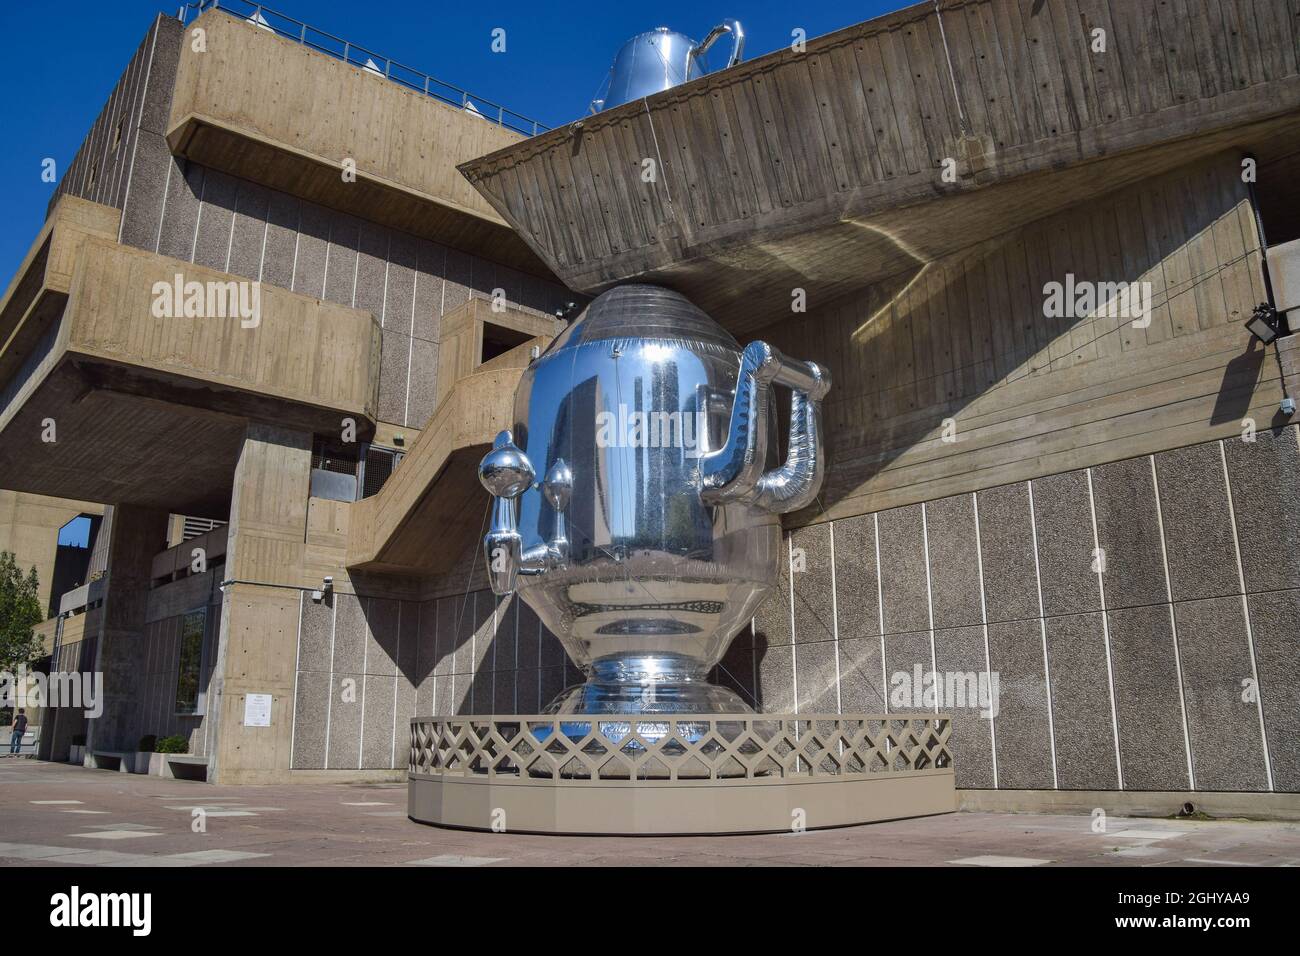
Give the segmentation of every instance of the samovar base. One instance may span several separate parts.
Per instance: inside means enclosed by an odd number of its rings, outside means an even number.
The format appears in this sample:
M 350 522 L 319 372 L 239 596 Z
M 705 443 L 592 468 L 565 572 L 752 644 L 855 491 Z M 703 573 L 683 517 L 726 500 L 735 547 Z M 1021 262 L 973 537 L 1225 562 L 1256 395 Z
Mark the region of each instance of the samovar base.
M 571 715 L 753 714 L 754 709 L 732 690 L 709 682 L 706 678 L 706 670 L 690 659 L 672 655 L 605 658 L 591 663 L 586 683 L 571 686 L 560 693 L 544 711 L 549 714 Z

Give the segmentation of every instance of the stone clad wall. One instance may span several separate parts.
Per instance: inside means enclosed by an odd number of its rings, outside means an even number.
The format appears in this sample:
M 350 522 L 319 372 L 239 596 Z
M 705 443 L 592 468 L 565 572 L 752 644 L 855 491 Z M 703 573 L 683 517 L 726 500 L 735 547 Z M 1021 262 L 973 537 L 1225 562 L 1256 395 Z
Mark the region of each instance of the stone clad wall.
M 991 721 L 976 706 L 952 707 L 958 785 L 965 788 L 1300 791 L 1300 757 L 1293 743 L 1300 732 L 1300 466 L 1296 426 L 1259 432 L 1253 443 L 1229 439 L 799 529 L 791 533 L 784 584 L 734 642 L 715 675 L 763 712 L 900 712 L 893 690 L 898 672 L 998 673 L 998 711 Z M 423 602 L 338 595 L 333 606 L 304 601 L 298 663 L 294 769 L 403 767 L 406 719 L 414 715 L 533 713 L 579 676 L 556 641 L 526 606 L 477 590 Z M 353 679 L 356 698 L 343 702 L 341 681 Z M 1094 570 L 1097 548 L 1105 551 L 1105 571 Z
M 798 529 L 790 537 L 793 588 L 760 609 L 752 635 L 738 638 L 723 663 L 725 676 L 764 710 L 809 712 L 899 710 L 889 696 L 898 671 L 993 671 L 999 674 L 1000 708 L 992 722 L 972 708 L 954 709 L 958 786 L 974 788 L 1299 791 L 1300 760 L 1293 742 L 1300 727 L 1300 669 L 1295 652 L 1300 629 L 1300 474 L 1296 427 L 1259 432 L 1255 442 L 1215 442 Z M 1097 548 L 1105 552 L 1105 572 L 1094 571 Z

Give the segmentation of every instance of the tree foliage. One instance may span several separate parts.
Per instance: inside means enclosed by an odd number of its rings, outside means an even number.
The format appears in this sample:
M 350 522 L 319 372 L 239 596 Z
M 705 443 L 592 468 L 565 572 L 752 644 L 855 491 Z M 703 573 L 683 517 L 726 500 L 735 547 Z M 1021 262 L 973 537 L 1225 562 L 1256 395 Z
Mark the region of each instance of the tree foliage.
M 0 552 L 0 670 L 15 672 L 21 665 L 29 665 L 42 655 L 42 644 L 33 629 L 44 620 L 39 598 L 38 576 L 34 567 L 25 576 L 18 566 L 13 552 Z

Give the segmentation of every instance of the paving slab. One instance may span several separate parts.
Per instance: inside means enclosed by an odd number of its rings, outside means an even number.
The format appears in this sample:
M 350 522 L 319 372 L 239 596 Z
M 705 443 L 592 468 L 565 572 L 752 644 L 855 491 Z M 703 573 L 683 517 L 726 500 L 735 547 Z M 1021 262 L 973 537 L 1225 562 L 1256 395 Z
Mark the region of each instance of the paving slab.
M 421 866 L 432 867 L 575 866 L 992 866 L 1300 866 L 1300 823 L 1229 820 L 1190 821 L 1108 816 L 1104 832 L 1094 832 L 1091 815 L 973 812 L 800 833 L 687 837 L 569 837 L 446 830 L 415 823 L 405 817 L 405 784 L 312 781 L 277 786 L 226 786 L 96 770 L 26 759 L 0 764 L 0 864 L 7 866 Z M 69 811 L 108 815 L 104 823 L 74 822 Z M 203 808 L 202 823 L 195 832 L 194 808 Z

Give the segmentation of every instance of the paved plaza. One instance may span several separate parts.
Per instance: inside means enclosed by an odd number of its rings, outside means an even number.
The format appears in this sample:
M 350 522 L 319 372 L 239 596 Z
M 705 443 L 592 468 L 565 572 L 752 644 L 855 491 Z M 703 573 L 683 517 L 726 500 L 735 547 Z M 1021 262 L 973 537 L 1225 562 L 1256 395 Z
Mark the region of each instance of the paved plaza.
M 1110 817 L 1104 833 L 1093 832 L 1091 817 L 1079 815 L 968 813 L 804 833 L 714 837 L 564 837 L 441 830 L 407 820 L 405 784 L 301 784 L 290 786 L 223 786 L 90 769 L 27 759 L 0 759 L 0 865 L 151 866 L 498 866 L 521 865 L 887 866 L 908 865 L 1009 866 L 1083 865 L 1088 866 L 1300 866 L 1300 824 L 1235 820 L 1195 821 Z

